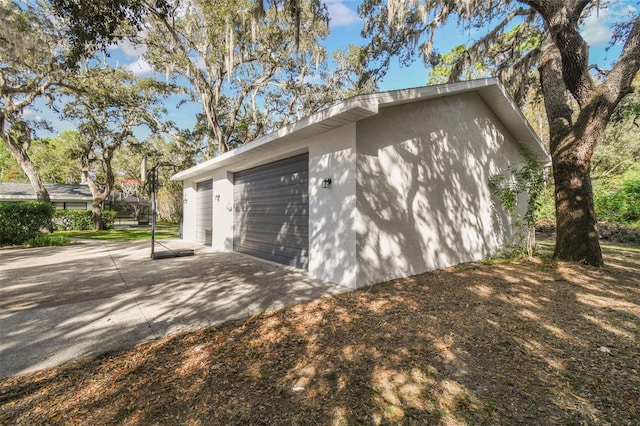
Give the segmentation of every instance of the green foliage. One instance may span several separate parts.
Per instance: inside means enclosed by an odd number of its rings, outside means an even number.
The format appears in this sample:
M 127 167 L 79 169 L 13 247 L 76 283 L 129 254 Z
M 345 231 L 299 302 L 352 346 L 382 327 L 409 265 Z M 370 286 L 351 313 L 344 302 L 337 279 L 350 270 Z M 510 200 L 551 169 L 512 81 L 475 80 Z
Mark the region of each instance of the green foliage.
M 548 182 L 543 188 L 539 195 L 536 210 L 536 220 L 541 219 L 547 219 L 555 222 L 555 211 L 554 188 L 552 182 Z
M 35 237 L 40 234 L 40 229 L 50 226 L 54 210 L 54 206 L 50 203 L 32 202 L 0 202 L 0 245 L 11 245 L 22 244 Z
M 489 177 L 489 187 L 493 195 L 497 197 L 505 211 L 515 219 L 516 233 L 516 240 L 513 246 L 506 249 L 512 256 L 522 254 L 522 249 L 526 249 L 529 256 L 533 255 L 536 212 L 540 195 L 544 188 L 545 179 L 543 170 L 537 160 L 537 156 L 523 145 L 520 145 L 520 150 L 525 160 L 524 166 L 509 166 L 506 172 Z M 523 214 L 519 208 L 519 200 L 522 195 L 527 195 L 527 206 Z
M 64 235 L 46 234 L 40 234 L 28 240 L 25 245 L 29 247 L 41 247 L 60 246 L 69 245 L 70 243 L 68 237 Z
M 117 213 L 117 211 L 106 210 L 102 212 L 101 218 L 102 222 L 102 229 L 107 230 L 112 229 L 114 224 Z
M 640 164 L 637 164 L 620 176 L 607 179 L 596 182 L 596 188 L 594 192 L 594 201 L 597 217 L 601 220 L 621 224 L 627 224 L 640 222 Z
M 58 231 L 79 230 L 87 230 L 92 229 L 93 226 L 91 218 L 91 211 L 83 210 L 56 210 L 53 218 L 54 230 Z
M 592 169 L 592 176 L 596 179 L 622 174 L 640 160 L 640 141 L 638 137 L 640 110 L 640 74 L 634 81 L 634 91 L 626 96 L 620 103 L 613 114 L 601 141 L 596 147 L 591 161 Z
M 290 14 L 277 7 L 278 1 L 257 2 L 241 0 L 212 2 L 201 0 L 194 0 L 181 13 L 168 17 L 152 16 L 148 21 L 146 31 L 139 33 L 139 41 L 147 47 L 144 58 L 157 72 L 166 74 L 169 80 L 177 83 L 188 82 L 182 89 L 191 99 L 200 103 L 203 111 L 193 132 L 185 132 L 186 140 L 198 155 L 208 158 L 234 148 L 332 104 L 338 99 L 354 94 L 352 81 L 363 68 L 358 49 L 350 49 L 334 59 L 342 71 L 331 74 L 326 50 L 321 42 L 329 30 L 324 3 L 317 0 L 307 1 L 285 1 L 286 9 L 297 12 Z M 261 5 L 260 13 L 256 14 L 255 5 Z
M 66 130 L 61 132 L 54 138 L 35 139 L 32 143 L 29 149 L 29 155 L 44 182 L 49 183 L 67 183 L 65 184 L 78 183 L 81 181 L 81 171 L 79 162 L 80 152 L 79 152 L 82 142 L 81 134 L 74 130 Z
M 82 230 L 89 230 L 93 229 L 92 212 L 87 210 L 56 210 L 53 218 L 54 230 L 59 231 Z M 109 229 L 113 228 L 117 211 L 102 211 L 101 219 L 103 229 Z
M 105 50 L 112 44 L 123 37 L 126 33 L 122 30 L 128 26 L 134 29 L 141 30 L 145 16 L 153 11 L 160 14 L 169 14 L 169 3 L 163 0 L 158 0 L 148 3 L 138 0 L 102 0 L 98 1 L 76 0 L 49 0 L 52 6 L 56 16 L 65 27 L 66 36 L 69 40 L 71 45 L 68 62 L 73 63 L 93 54 L 97 50 Z
M 439 83 L 491 76 L 497 76 L 506 85 L 517 103 L 522 101 L 531 90 L 539 87 L 537 76 L 533 71 L 539 66 L 540 46 L 544 33 L 543 20 L 521 3 L 503 0 L 490 2 L 478 1 L 452 2 L 443 0 L 407 2 L 390 0 L 384 2 L 377 0 L 363 0 L 358 10 L 364 19 L 362 35 L 370 40 L 364 60 L 370 72 L 361 76 L 360 83 L 364 83 L 369 79 L 382 79 L 395 59 L 399 60 L 401 66 L 407 66 L 418 58 L 422 59 L 426 67 L 431 68 L 430 81 Z M 484 30 L 468 44 L 455 46 L 449 53 L 439 53 L 435 36 L 439 29 L 454 21 L 461 32 L 477 33 Z
M 0 181 L 22 181 L 24 182 L 29 181 L 21 168 L 9 150 L 4 143 L 0 143 Z

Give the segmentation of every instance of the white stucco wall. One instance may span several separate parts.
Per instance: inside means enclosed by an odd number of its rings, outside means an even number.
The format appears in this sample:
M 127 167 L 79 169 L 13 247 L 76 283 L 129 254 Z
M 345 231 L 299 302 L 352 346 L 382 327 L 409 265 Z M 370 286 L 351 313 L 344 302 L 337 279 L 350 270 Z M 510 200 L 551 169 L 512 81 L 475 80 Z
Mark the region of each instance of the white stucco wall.
M 233 249 L 233 174 L 224 169 L 213 172 L 212 176 L 213 182 L 213 207 L 212 211 L 213 215 L 212 244 L 212 248 L 218 250 L 227 251 Z
M 208 172 L 184 182 L 184 196 L 187 201 L 184 207 L 183 239 L 190 241 L 196 241 L 196 182 L 213 178 L 213 220 L 212 247 L 218 250 L 229 251 L 233 249 L 233 172 L 243 170 L 289 157 L 305 152 L 309 152 L 309 276 L 355 288 L 356 282 L 355 194 L 356 184 L 355 123 L 350 123 L 320 135 L 296 142 L 286 147 L 280 147 L 269 152 L 267 156 L 262 152 L 258 152 L 253 156 L 245 157 L 242 162 Z M 332 178 L 331 188 L 322 188 L 322 181 L 327 178 Z
M 494 252 L 512 237 L 509 219 L 495 207 L 487 183 L 490 176 L 503 172 L 510 163 L 521 163 L 518 146 L 478 95 L 469 94 L 398 106 L 380 111 L 379 115 L 357 122 L 357 213 L 356 220 L 357 240 L 358 286 L 419 273 L 485 257 Z
M 196 183 L 192 180 L 185 180 L 183 183 L 183 227 L 182 238 L 187 241 L 192 242 L 196 242 Z
M 309 149 L 309 274 L 313 277 L 355 288 L 357 267 L 356 260 L 355 219 L 356 195 L 356 164 L 355 139 L 356 123 L 351 123 L 305 141 Z M 328 178 L 332 180 L 330 188 L 322 188 L 322 181 Z

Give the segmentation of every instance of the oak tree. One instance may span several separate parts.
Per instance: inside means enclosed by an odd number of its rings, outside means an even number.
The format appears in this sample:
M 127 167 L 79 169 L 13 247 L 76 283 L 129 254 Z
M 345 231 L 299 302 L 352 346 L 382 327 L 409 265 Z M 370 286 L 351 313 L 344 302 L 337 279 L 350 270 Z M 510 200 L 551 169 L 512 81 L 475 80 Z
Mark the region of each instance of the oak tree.
M 455 22 L 466 31 L 483 29 L 484 35 L 467 46 L 452 65 L 449 81 L 458 80 L 469 67 L 483 60 L 492 61 L 497 72 L 518 100 L 530 85 L 530 75 L 536 75 L 539 82 L 547 117 L 554 182 L 557 225 L 554 257 L 562 260 L 579 261 L 598 266 L 604 264 L 599 244 L 590 172 L 592 155 L 616 107 L 631 90 L 631 84 L 640 67 L 640 19 L 636 13 L 617 25 L 613 40 L 623 47 L 611 70 L 599 70 L 596 76 L 589 61 L 589 47 L 579 31 L 586 16 L 613 3 L 605 0 L 496 0 L 492 1 L 414 0 L 365 0 L 360 11 L 366 17 L 363 34 L 370 38 L 369 50 L 371 68 L 370 75 L 377 76 L 385 73 L 393 56 L 397 55 L 402 63 L 408 63 L 420 52 L 427 62 L 433 60 L 435 34 L 446 23 Z M 539 42 L 531 43 L 538 36 Z
M 51 16 L 45 4 L 41 2 L 22 3 L 3 1 L 0 5 L 0 14 L 3 18 L 0 27 L 0 138 L 16 160 L 28 178 L 39 201 L 50 202 L 49 195 L 28 153 L 33 137 L 34 128 L 44 124 L 39 120 L 30 120 L 26 113 L 36 100 L 43 97 L 52 100 L 55 88 L 64 83 L 68 75 L 66 63 L 67 46 L 64 41 L 64 37 Z
M 314 13 L 313 2 L 301 3 L 294 13 L 286 13 L 279 9 L 276 3 L 263 4 L 247 0 L 220 0 L 215 2 L 174 0 L 170 2 L 170 13 L 151 11 L 144 30 L 138 34 L 137 41 L 146 47 L 145 58 L 155 71 L 166 74 L 173 81 L 187 80 L 184 89 L 193 100 L 202 106 L 198 129 L 192 135 L 195 140 L 209 139 L 210 151 L 197 146 L 205 158 L 221 153 L 318 109 L 334 101 L 325 86 L 321 87 L 324 79 L 317 79 L 325 70 L 326 52 L 318 41 L 328 33 L 326 17 Z
M 156 132 L 164 129 L 162 100 L 169 88 L 151 79 L 140 79 L 122 69 L 104 67 L 106 68 L 90 68 L 75 75 L 71 88 L 64 92 L 70 99 L 63 108 L 64 117 L 77 123 L 82 142 L 77 150 L 82 174 L 93 196 L 92 213 L 94 229 L 102 229 L 102 203 L 111 196 L 116 183 L 113 165 L 114 154 L 125 144 L 135 140 L 134 129 L 144 126 Z

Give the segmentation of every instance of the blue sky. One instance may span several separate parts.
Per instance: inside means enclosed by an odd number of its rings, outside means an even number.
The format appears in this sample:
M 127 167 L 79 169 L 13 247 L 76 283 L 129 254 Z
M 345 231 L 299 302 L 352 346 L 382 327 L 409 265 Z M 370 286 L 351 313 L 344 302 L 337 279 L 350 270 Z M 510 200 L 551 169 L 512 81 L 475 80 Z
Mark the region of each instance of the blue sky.
M 582 34 L 591 47 L 590 62 L 598 65 L 604 69 L 610 68 L 611 64 L 619 55 L 620 45 L 606 52 L 611 36 L 611 24 L 624 18 L 635 9 L 636 0 L 612 1 L 612 5 L 586 18 Z M 325 0 L 330 16 L 330 34 L 324 44 L 330 52 L 345 47 L 349 44 L 361 45 L 367 42 L 360 35 L 363 23 L 356 12 L 361 0 Z M 390 70 L 380 85 L 380 90 L 391 90 L 424 85 L 427 80 L 427 71 L 421 61 L 417 60 L 412 66 L 401 68 L 395 60 Z M 130 43 L 124 42 L 119 47 L 112 49 L 110 60 L 126 68 L 139 75 L 150 76 L 152 71 L 141 56 L 143 52 L 142 48 L 134 46 Z M 440 52 L 447 52 L 456 45 L 472 41 L 482 34 L 464 33 L 451 25 L 437 32 L 435 47 Z M 198 104 L 188 103 L 177 109 L 174 100 L 166 103 L 170 119 L 177 123 L 179 127 L 186 128 L 193 126 L 195 114 L 201 110 Z M 36 109 L 26 111 L 27 118 L 33 118 L 37 116 L 48 117 L 55 130 L 54 135 L 61 130 L 74 128 L 73 124 L 63 122 L 48 110 L 44 102 L 39 102 Z

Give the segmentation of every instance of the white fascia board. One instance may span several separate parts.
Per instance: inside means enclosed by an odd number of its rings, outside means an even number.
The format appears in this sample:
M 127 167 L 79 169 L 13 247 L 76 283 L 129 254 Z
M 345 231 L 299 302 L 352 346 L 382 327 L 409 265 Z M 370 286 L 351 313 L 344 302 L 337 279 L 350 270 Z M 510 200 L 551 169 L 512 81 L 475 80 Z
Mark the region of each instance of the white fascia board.
M 171 181 L 182 181 L 205 173 L 226 165 L 237 163 L 259 151 L 264 145 L 279 146 L 296 142 L 309 137 L 377 114 L 380 108 L 421 101 L 468 92 L 477 92 L 489 107 L 518 141 L 523 143 L 536 154 L 541 164 L 550 164 L 550 157 L 543 143 L 497 78 L 487 78 L 467 81 L 360 95 L 350 98 L 339 104 L 306 117 L 277 131 L 172 176 Z
M 35 202 L 36 198 L 35 195 L 8 195 L 0 194 L 0 200 L 7 200 L 11 201 L 18 200 L 25 200 L 29 201 L 30 200 L 34 200 Z
M 551 163 L 551 156 L 539 135 L 534 130 L 518 106 L 508 93 L 503 85 L 496 79 L 496 84 L 489 89 L 500 92 L 500 100 L 493 100 L 496 96 L 492 96 L 492 101 L 485 98 L 485 101 L 499 118 L 519 143 L 522 143 L 537 156 L 538 162 L 543 166 L 549 166 Z
M 171 176 L 171 181 L 182 181 L 216 169 L 228 165 L 239 162 L 267 144 L 281 144 L 292 143 L 349 123 L 374 115 L 378 113 L 377 102 L 361 102 L 356 98 L 352 98 L 344 102 L 306 117 L 279 130 L 234 149 L 221 155 Z

